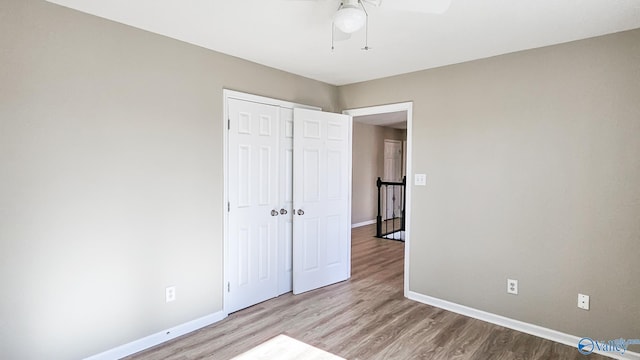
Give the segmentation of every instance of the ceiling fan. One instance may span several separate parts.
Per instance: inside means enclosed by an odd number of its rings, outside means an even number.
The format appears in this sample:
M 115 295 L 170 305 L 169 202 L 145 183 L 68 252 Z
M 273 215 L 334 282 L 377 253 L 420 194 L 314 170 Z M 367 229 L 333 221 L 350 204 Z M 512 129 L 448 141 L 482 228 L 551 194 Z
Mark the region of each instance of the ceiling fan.
M 449 7 L 452 0 L 385 0 L 383 5 L 383 0 L 341 0 L 339 7 L 333 17 L 332 38 L 332 51 L 334 48 L 334 41 L 337 41 L 349 39 L 352 33 L 356 32 L 364 27 L 367 31 L 368 25 L 368 14 L 365 6 L 371 6 L 380 7 L 384 9 L 413 12 L 433 14 L 443 14 Z M 365 38 L 365 46 L 362 50 L 369 50 L 368 42 L 368 30 Z

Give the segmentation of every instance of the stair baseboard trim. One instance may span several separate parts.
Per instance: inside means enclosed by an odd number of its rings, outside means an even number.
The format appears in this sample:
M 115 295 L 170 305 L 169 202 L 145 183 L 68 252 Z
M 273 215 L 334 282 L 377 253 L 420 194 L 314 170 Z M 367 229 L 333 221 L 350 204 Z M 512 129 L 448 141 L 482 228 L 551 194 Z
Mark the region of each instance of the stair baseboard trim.
M 368 220 L 370 221 L 366 221 L 357 223 L 351 225 L 352 228 L 356 228 L 376 223 L 376 220 Z

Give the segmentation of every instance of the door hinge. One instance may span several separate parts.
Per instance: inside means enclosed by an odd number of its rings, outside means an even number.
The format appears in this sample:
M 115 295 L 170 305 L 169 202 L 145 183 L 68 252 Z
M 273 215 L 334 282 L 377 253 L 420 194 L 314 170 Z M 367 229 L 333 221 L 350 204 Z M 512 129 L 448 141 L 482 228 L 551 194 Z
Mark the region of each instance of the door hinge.
M 230 212 L 230 202 L 228 202 L 228 212 Z
M 230 130 L 230 119 L 228 119 L 228 130 Z
M 227 291 L 230 292 L 230 282 L 228 282 L 227 287 Z

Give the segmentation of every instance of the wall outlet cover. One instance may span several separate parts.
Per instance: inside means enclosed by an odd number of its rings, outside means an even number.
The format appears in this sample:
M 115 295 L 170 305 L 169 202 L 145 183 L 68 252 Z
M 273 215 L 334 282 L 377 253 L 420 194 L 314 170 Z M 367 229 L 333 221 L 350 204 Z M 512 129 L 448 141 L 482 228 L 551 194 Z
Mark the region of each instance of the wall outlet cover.
M 507 293 L 517 295 L 518 293 L 518 280 L 512 279 L 507 279 Z
M 582 294 L 578 294 L 578 308 L 585 310 L 589 310 L 590 304 L 590 297 L 587 295 Z
M 165 299 L 167 303 L 170 302 L 175 301 L 176 297 L 176 290 L 175 286 L 169 286 L 171 287 L 167 287 L 165 291 Z

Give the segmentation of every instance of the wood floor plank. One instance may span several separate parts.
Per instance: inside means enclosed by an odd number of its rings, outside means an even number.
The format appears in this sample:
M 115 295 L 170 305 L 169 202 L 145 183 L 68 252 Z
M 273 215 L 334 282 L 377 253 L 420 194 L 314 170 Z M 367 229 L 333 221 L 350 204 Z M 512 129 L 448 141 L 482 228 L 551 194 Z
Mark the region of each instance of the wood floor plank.
M 404 242 L 374 238 L 375 224 L 352 230 L 352 276 L 349 280 L 320 289 L 295 296 L 290 293 L 237 312 L 217 323 L 129 357 L 128 360 L 161 360 L 230 359 L 282 334 L 349 360 L 365 359 L 370 360 L 396 359 L 465 360 L 506 359 L 510 360 L 529 359 L 587 359 L 574 348 L 406 299 L 403 294 L 404 260 Z M 588 356 L 588 360 L 601 360 L 606 358 L 593 354 Z

